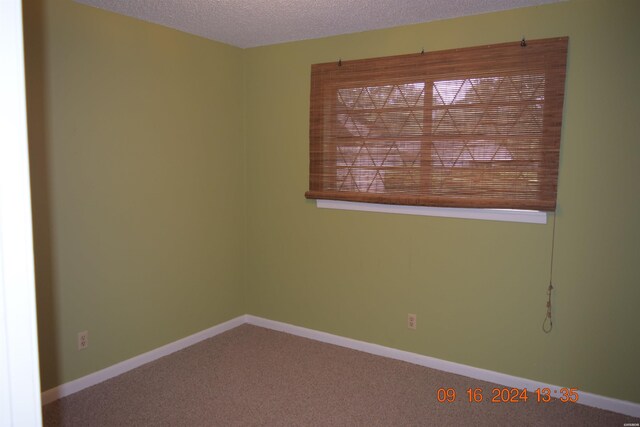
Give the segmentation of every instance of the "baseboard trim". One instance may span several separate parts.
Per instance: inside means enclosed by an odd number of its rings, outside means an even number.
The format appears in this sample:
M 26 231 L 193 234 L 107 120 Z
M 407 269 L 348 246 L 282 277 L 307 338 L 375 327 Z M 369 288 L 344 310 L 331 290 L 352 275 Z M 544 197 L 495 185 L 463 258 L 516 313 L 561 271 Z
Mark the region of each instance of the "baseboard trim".
M 435 358 L 340 336 L 251 315 L 243 315 L 233 319 L 117 364 L 43 392 L 41 398 L 44 405 L 92 386 L 165 356 L 232 329 L 245 323 L 318 341 L 410 363 L 509 387 L 526 388 L 531 391 L 540 388 L 560 389 L 558 386 Z M 580 404 L 640 418 L 640 404 L 581 391 L 578 396 Z
M 251 315 L 246 315 L 246 323 L 318 341 L 410 363 L 479 380 L 490 382 L 509 387 L 531 390 L 539 388 L 560 389 L 561 386 L 554 385 L 452 362 L 427 356 L 343 337 L 302 327 L 296 326 Z M 607 410 L 635 417 L 640 417 L 640 404 L 632 402 L 611 398 L 587 392 L 579 391 L 579 403 L 584 405 Z
M 158 348 L 134 357 L 93 373 L 45 391 L 41 395 L 42 405 L 49 403 L 82 390 L 86 388 L 97 384 L 170 354 L 227 331 L 246 323 L 246 316 L 243 315 L 230 320 Z

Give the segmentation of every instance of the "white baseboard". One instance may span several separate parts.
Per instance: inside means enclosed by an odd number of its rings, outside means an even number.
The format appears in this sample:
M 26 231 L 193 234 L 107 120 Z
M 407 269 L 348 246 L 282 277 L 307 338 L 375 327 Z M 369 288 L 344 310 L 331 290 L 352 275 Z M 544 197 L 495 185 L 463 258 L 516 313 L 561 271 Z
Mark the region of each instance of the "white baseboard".
M 104 369 L 46 391 L 42 393 L 42 405 L 46 404 L 94 385 L 177 351 L 246 323 L 318 341 L 410 363 L 501 385 L 508 387 L 525 388 L 532 391 L 538 388 L 561 389 L 558 386 L 456 363 L 348 338 L 250 315 L 243 315 L 218 325 Z M 585 405 L 640 418 L 640 404 L 606 397 L 586 392 L 579 391 L 579 403 Z
M 376 355 L 407 362 L 414 364 L 479 380 L 490 382 L 509 387 L 531 390 L 535 390 L 539 388 L 548 388 L 552 390 L 560 390 L 560 386 L 553 385 L 483 369 L 396 349 L 343 337 L 327 333 L 253 316 L 246 315 L 246 322 L 253 325 L 287 333 Z M 640 404 L 636 403 L 602 396 L 586 392 L 579 391 L 579 403 L 585 405 L 640 418 Z
M 193 345 L 201 341 L 212 337 L 246 323 L 246 316 L 243 315 L 181 339 L 111 366 L 54 388 L 44 391 L 41 396 L 42 404 L 44 405 L 51 402 L 107 380 L 148 363 L 157 359 Z

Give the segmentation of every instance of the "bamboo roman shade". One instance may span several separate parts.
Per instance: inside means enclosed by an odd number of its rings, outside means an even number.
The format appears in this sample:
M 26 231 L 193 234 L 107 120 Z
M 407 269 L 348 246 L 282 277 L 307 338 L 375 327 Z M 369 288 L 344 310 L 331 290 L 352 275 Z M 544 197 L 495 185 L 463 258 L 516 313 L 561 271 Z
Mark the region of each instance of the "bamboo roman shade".
M 526 209 L 546 211 L 555 210 L 568 37 L 564 37 L 381 58 L 312 65 L 311 76 L 310 145 L 310 183 L 306 198 L 393 204 L 452 207 Z

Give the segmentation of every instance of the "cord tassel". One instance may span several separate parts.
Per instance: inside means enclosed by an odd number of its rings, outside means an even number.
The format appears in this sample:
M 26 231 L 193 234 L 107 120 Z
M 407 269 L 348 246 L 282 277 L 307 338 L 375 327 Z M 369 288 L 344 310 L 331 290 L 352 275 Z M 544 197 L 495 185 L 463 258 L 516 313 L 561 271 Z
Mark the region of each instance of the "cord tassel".
M 550 282 L 547 293 L 548 295 L 547 308 L 547 312 L 544 320 L 542 326 L 543 332 L 548 333 L 552 331 L 553 326 L 551 314 L 551 295 L 552 291 L 554 288 L 551 282 Z

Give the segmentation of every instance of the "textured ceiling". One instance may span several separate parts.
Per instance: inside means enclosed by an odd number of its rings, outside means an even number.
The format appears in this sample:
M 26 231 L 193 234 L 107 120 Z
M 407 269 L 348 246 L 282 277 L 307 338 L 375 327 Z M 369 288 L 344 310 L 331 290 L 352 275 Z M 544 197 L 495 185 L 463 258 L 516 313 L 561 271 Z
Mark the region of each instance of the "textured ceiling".
M 555 2 L 563 0 L 75 0 L 82 3 L 163 25 L 217 41 L 243 48 L 350 33 L 477 14 Z

